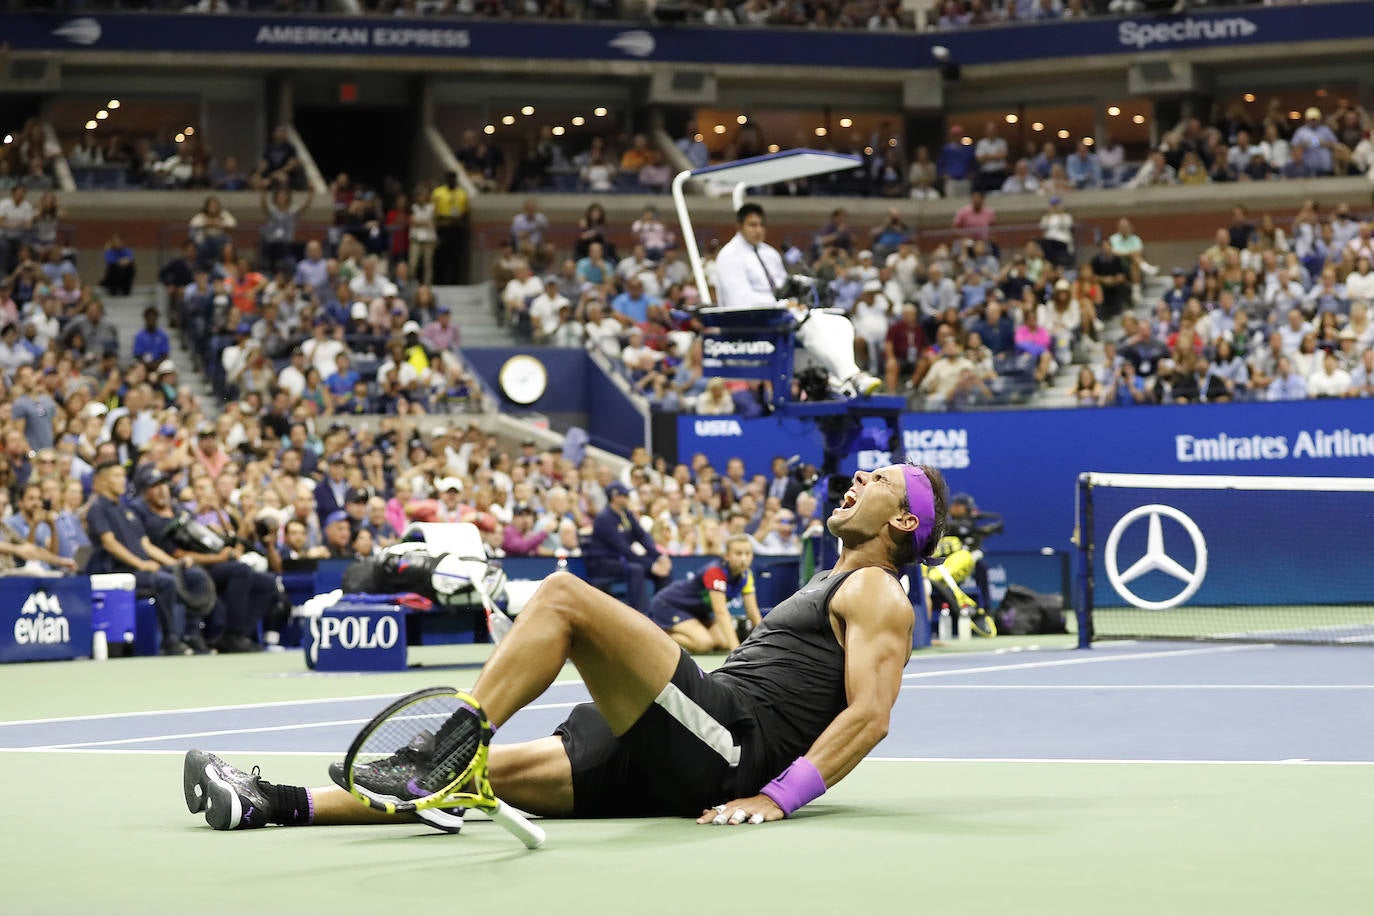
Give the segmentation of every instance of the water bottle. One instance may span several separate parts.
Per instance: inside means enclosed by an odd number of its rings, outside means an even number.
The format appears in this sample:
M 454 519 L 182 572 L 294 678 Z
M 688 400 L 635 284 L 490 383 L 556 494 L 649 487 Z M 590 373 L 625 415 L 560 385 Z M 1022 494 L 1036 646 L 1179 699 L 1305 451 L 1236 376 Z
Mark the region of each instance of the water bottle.
M 971 619 L 968 607 L 960 607 L 959 616 L 957 627 L 957 636 L 960 641 L 967 641 L 971 639 L 972 633 Z
M 103 661 L 108 659 L 108 650 L 107 633 L 102 629 L 94 631 L 92 637 L 92 659 L 96 661 Z
M 947 642 L 951 639 L 952 633 L 952 621 L 949 607 L 946 603 L 941 605 L 937 631 L 938 639 L 942 642 Z

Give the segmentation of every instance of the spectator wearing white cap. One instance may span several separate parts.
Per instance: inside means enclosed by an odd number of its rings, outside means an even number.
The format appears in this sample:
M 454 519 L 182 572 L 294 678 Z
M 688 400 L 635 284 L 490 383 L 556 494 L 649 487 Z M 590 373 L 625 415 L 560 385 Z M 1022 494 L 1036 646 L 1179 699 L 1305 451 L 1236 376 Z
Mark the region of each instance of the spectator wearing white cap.
M 436 484 L 440 504 L 435 518 L 436 522 L 458 522 L 463 521 L 466 511 L 461 502 L 461 495 L 463 491 L 463 483 L 461 478 L 451 476 L 439 479 Z
M 1304 150 L 1303 161 L 1315 174 L 1328 175 L 1333 173 L 1333 154 L 1339 143 L 1338 139 L 1332 129 L 1322 121 L 1322 114 L 1319 108 L 1313 106 L 1306 109 L 1304 116 L 1304 124 L 1295 131 L 1290 142 L 1290 148 L 1294 150 L 1300 148 Z

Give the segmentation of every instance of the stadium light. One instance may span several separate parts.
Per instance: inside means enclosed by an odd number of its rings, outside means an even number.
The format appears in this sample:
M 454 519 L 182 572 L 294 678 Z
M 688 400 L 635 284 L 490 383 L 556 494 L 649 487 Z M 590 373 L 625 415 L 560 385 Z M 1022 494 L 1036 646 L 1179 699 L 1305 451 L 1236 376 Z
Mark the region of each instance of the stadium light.
M 557 136 L 563 136 L 565 132 L 565 128 L 560 125 L 553 127 L 551 131 L 552 135 Z
M 194 136 L 195 132 L 195 128 L 192 126 L 187 126 L 183 132 L 187 137 Z
M 1300 112 L 1296 110 L 1289 110 L 1288 116 L 1290 120 L 1300 120 Z
M 814 134 L 818 137 L 825 137 L 828 132 L 826 128 L 822 126 L 815 128 Z
M 118 109 L 121 105 L 120 100 L 116 99 L 112 99 L 107 102 L 106 108 L 110 110 L 114 110 Z
M 1088 136 L 1082 137 L 1082 143 L 1088 147 L 1092 147 L 1095 143 L 1095 138 Z
M 1033 131 L 1038 132 L 1043 131 L 1045 126 L 1042 122 L 1037 121 L 1032 123 L 1031 127 Z
M 582 116 L 576 116 L 571 119 L 572 125 L 579 127 L 585 125 L 586 119 Z
M 1120 107 L 1114 105 L 1107 108 L 1107 114 L 1112 117 L 1120 116 L 1121 112 Z
M 968 146 L 973 144 L 971 137 L 967 136 L 963 136 L 960 141 L 962 145 Z
M 715 125 L 712 129 L 715 134 L 720 135 L 725 133 L 726 129 L 724 125 Z
M 898 145 L 898 140 L 895 138 L 889 138 L 888 143 L 889 148 L 896 148 Z
M 7 134 L 4 136 L 3 143 L 6 145 L 12 144 L 13 140 L 13 134 Z
M 780 148 L 778 144 L 770 144 L 768 147 L 768 153 L 776 153 L 780 151 Z
M 845 117 L 840 119 L 839 123 L 842 128 L 848 128 L 852 127 L 853 123 L 852 118 Z
M 737 116 L 736 121 L 737 124 L 742 126 L 748 123 L 748 118 L 745 114 L 741 114 Z
M 1133 123 L 1140 125 L 1145 123 L 1145 116 L 1141 114 L 1137 114 L 1132 117 Z
M 521 112 L 522 115 L 529 116 L 533 115 L 535 112 L 535 107 L 528 105 L 522 107 Z
M 502 117 L 502 124 L 509 126 L 515 124 L 515 117 L 512 115 L 507 115 Z
M 97 112 L 95 116 L 97 120 L 106 120 L 109 116 L 109 111 L 102 109 Z
M 599 117 L 603 117 L 607 115 L 607 109 L 604 107 L 596 107 L 593 112 L 594 116 Z
M 85 123 L 85 130 L 94 130 L 98 126 L 98 122 L 92 118 Z
M 1012 125 L 1017 124 L 1019 120 L 1019 115 L 1012 113 L 1010 113 L 1005 116 L 1005 122 Z
M 1245 93 L 1243 97 L 1244 101 L 1248 103 L 1251 103 L 1255 101 L 1255 95 L 1252 93 Z
M 1068 139 L 1070 135 L 1070 131 L 1066 129 L 1060 129 L 1056 135 L 1061 139 Z

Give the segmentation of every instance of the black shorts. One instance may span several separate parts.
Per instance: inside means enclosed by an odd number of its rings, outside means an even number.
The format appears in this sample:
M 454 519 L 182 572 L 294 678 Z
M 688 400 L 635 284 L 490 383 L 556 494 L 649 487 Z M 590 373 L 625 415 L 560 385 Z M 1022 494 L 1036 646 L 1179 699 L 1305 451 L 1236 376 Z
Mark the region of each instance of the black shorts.
M 749 752 L 756 730 L 752 711 L 738 691 L 704 675 L 688 653 L 683 651 L 671 682 L 627 732 L 617 738 L 594 704 L 580 704 L 554 732 L 561 738 L 572 766 L 575 817 L 586 818 L 669 816 L 698 816 L 704 808 L 756 793 L 761 785 L 749 766 L 758 756 Z

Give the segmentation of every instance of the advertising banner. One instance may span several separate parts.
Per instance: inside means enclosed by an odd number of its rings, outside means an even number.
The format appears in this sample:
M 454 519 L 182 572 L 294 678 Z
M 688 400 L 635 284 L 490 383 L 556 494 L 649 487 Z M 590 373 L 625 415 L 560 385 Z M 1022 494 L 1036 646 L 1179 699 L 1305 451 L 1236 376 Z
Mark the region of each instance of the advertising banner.
M 940 468 L 953 491 L 971 493 L 981 508 L 1005 515 L 1006 530 L 989 549 L 1013 550 L 1068 549 L 1073 527 L 1075 482 L 1082 471 L 1281 476 L 1374 476 L 1374 412 L 1366 400 L 1313 400 L 1299 402 L 954 413 L 905 413 L 900 420 L 905 454 L 893 455 L 879 445 L 886 436 L 879 423 L 868 429 L 844 470 L 871 469 L 906 459 Z M 772 456 L 799 454 L 805 462 L 819 463 L 822 452 L 821 434 L 807 421 L 775 417 L 757 419 L 683 417 L 679 418 L 678 455 L 684 462 L 699 450 L 721 471 L 730 456 L 744 458 L 748 472 L 767 474 Z
M 0 577 L 0 663 L 8 662 L 68 659 L 90 655 L 92 636 L 92 604 L 90 579 L 86 577 L 56 578 L 20 576 Z
M 885 33 L 825 30 L 682 27 L 640 27 L 627 23 L 510 22 L 432 17 L 423 19 L 215 15 L 212 20 L 197 14 L 0 14 L 0 31 L 11 50 L 272 54 L 287 59 L 304 55 L 469 58 L 473 59 L 641 61 L 679 63 L 902 69 L 933 68 L 932 47 L 943 46 L 963 65 L 1258 44 L 1346 39 L 1374 35 L 1374 2 L 1353 2 L 1269 7 L 1245 7 L 1165 16 L 1118 19 L 1109 17 L 932 33 Z

